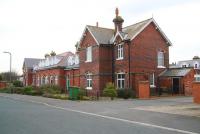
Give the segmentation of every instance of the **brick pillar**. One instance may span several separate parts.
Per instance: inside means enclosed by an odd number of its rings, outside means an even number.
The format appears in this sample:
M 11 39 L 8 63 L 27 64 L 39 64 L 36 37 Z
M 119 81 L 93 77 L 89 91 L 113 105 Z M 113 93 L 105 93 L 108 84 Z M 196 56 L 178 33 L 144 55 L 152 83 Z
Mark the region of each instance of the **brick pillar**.
M 150 97 L 150 88 L 149 81 L 139 81 L 138 86 L 139 95 L 138 98 L 141 99 L 149 99 Z
M 200 104 L 200 82 L 193 82 L 192 95 L 193 93 L 193 102 L 196 103 Z

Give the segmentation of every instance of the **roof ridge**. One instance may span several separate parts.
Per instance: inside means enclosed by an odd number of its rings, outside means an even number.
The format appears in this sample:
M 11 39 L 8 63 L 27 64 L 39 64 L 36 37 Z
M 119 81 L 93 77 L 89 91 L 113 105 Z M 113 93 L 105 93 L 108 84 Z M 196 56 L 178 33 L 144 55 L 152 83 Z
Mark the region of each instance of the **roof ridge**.
M 146 21 L 149 20 L 153 19 L 152 16 L 151 18 L 143 20 L 144 21 L 140 21 L 136 23 L 130 25 L 123 28 L 124 29 L 135 25 Z
M 98 26 L 87 25 L 86 26 L 98 28 L 110 30 L 114 30 L 114 29 L 103 27 L 98 27 L 100 26 L 96 27 Z

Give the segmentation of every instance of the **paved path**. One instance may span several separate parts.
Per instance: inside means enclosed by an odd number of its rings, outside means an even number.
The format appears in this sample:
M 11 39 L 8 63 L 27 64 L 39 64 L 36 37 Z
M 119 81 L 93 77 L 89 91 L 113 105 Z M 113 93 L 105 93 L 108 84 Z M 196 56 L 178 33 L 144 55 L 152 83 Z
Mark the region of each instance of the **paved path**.
M 160 133 L 165 134 L 172 134 L 176 133 L 185 134 L 193 134 L 200 133 L 200 118 L 198 117 L 181 115 L 177 114 L 171 114 L 162 112 L 153 111 L 148 109 L 148 107 L 175 106 L 194 105 L 191 102 L 191 98 L 187 97 L 169 98 L 150 100 L 128 100 L 124 101 L 120 100 L 114 101 L 92 101 L 94 102 L 86 101 L 82 102 L 70 101 L 65 101 L 46 98 L 20 95 L 16 95 L 0 94 L 0 134 L 44 134 L 59 134 L 63 133 L 72 134 L 105 134 L 150 134 L 156 134 Z M 145 108 L 147 109 L 138 109 L 139 107 Z M 195 105 L 197 108 L 200 107 L 199 105 Z

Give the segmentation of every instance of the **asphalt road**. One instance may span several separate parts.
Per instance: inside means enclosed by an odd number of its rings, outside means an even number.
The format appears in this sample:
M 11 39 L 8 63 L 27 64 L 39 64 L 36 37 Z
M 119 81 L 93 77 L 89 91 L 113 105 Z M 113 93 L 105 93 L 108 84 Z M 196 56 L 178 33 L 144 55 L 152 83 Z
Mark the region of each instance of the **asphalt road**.
M 126 107 L 130 107 L 131 101 L 101 102 L 83 102 L 62 101 L 37 97 L 25 97 L 21 98 L 17 96 L 4 97 L 0 96 L 0 134 L 195 134 L 200 133 L 200 118 L 189 117 L 145 111 L 136 110 L 132 109 L 125 109 Z M 145 105 L 149 105 L 151 104 L 160 105 L 162 101 L 158 102 L 156 101 L 136 101 L 132 106 Z M 168 102 L 163 101 L 163 106 L 166 103 Z M 173 102 L 168 101 L 169 104 Z M 180 103 L 176 101 L 175 103 Z

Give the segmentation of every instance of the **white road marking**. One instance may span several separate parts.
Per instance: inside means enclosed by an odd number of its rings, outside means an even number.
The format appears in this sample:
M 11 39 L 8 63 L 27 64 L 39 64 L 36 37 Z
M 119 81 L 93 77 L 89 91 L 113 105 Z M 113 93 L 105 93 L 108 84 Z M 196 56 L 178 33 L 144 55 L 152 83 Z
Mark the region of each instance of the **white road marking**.
M 92 116 L 99 117 L 107 119 L 115 120 L 127 123 L 134 124 L 142 126 L 150 127 L 155 128 L 166 130 L 170 131 L 177 132 L 185 134 L 200 134 L 200 133 L 196 133 L 194 132 L 188 131 L 172 128 L 162 126 L 146 123 L 136 121 L 128 120 L 120 118 L 112 117 L 98 114 L 87 112 L 77 110 L 66 108 L 61 107 L 38 101 L 28 100 L 27 100 L 20 98 L 15 98 L 8 96 L 4 96 L 0 95 L 0 96 L 16 100 L 18 100 L 34 103 L 41 104 L 52 108 L 59 109 L 63 110 L 68 111 L 79 113 Z

